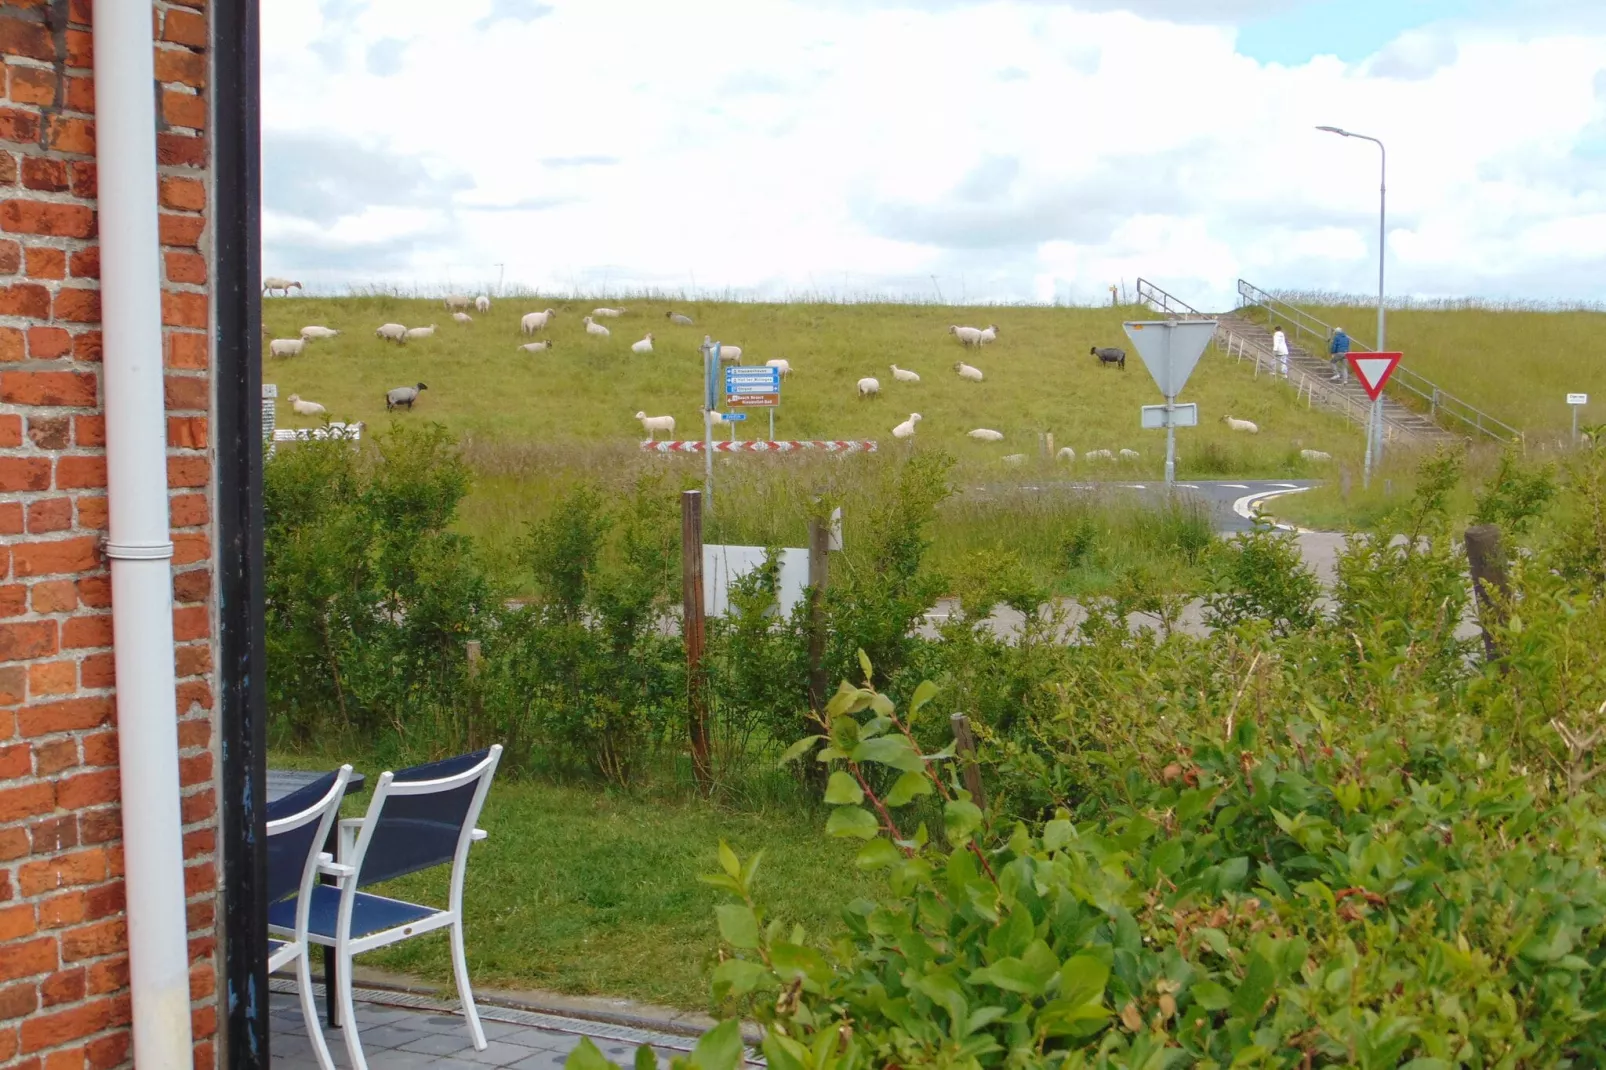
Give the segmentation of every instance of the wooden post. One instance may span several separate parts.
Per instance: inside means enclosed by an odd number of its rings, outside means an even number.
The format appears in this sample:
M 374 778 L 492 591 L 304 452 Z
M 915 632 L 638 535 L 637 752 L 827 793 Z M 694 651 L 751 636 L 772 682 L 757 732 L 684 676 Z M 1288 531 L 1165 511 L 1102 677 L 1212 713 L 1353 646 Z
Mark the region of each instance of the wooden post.
M 682 494 L 682 544 L 683 598 L 682 632 L 687 659 L 688 731 L 692 754 L 694 777 L 699 790 L 705 794 L 711 791 L 713 781 L 709 740 L 707 684 L 704 662 L 705 632 L 702 514 L 702 491 L 688 490 Z
M 466 643 L 466 652 L 470 717 L 465 740 L 468 751 L 478 750 L 480 737 L 480 727 L 483 722 L 483 698 L 479 684 L 479 677 L 482 655 L 482 641 L 469 639 Z
M 985 809 L 986 805 L 979 767 L 977 763 L 975 738 L 966 715 L 962 713 L 955 713 L 950 717 L 956 743 L 956 752 L 962 766 L 962 774 L 966 790 L 970 793 L 973 802 L 979 807 Z
M 826 703 L 826 674 L 824 662 L 826 624 L 825 619 L 825 595 L 829 580 L 829 554 L 830 528 L 828 523 L 818 518 L 812 518 L 808 525 L 809 543 L 808 573 L 810 625 L 808 647 L 809 668 L 808 681 L 810 707 L 817 716 L 823 715 Z
M 1053 432 L 1045 432 L 1044 461 L 1051 464 L 1055 461 L 1056 455 Z
M 1509 587 L 1506 575 L 1506 560 L 1499 527 L 1490 523 L 1467 528 L 1464 538 L 1475 596 L 1479 609 L 1479 621 L 1487 662 L 1498 659 L 1499 650 L 1492 628 L 1504 624 L 1509 597 Z

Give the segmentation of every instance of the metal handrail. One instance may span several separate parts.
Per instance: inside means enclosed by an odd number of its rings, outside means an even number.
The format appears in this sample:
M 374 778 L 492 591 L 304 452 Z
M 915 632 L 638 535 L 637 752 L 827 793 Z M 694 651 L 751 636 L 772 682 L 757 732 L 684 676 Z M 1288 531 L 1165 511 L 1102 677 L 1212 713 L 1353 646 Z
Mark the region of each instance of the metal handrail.
M 1209 318 L 1204 314 L 1147 280 L 1139 277 L 1136 284 L 1137 302 L 1149 304 L 1166 315 L 1180 317 L 1189 316 Z
M 1442 416 L 1457 421 L 1472 431 L 1498 441 L 1523 442 L 1524 433 L 1441 388 L 1430 380 L 1404 367 L 1397 367 L 1387 386 L 1409 393 L 1426 402 L 1430 417 L 1439 423 Z M 1296 342 L 1306 331 L 1325 342 L 1333 333 L 1333 327 L 1297 307 L 1287 303 L 1239 278 L 1237 287 L 1241 302 L 1263 308 L 1272 316 L 1286 319 L 1296 329 Z M 1359 338 L 1352 335 L 1361 351 L 1368 351 Z

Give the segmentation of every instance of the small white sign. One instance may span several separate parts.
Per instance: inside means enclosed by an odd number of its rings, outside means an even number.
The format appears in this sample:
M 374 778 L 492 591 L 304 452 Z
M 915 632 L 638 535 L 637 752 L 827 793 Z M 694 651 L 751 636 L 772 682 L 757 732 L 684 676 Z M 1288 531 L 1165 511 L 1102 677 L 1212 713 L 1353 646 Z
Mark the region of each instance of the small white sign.
M 278 394 L 276 384 L 264 383 L 262 386 L 262 392 L 261 396 L 264 398 L 277 398 Z
M 1170 412 L 1170 426 L 1181 427 L 1198 427 L 1198 411 L 1196 403 L 1180 403 L 1174 405 Z M 1147 405 L 1141 407 L 1141 428 L 1146 429 L 1162 429 L 1168 426 L 1167 419 L 1167 408 L 1163 405 Z
M 1588 395 L 1585 393 L 1569 393 L 1567 396 L 1567 404 L 1577 406 L 1588 404 Z

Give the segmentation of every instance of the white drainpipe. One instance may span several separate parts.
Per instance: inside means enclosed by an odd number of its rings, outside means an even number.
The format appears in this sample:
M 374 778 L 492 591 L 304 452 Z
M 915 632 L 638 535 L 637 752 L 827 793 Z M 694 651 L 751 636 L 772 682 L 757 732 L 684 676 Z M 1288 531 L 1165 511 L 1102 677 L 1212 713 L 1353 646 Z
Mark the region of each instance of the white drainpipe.
M 106 424 L 115 669 L 135 1064 L 143 1070 L 188 1070 L 193 1064 L 178 762 L 161 315 L 161 276 L 158 232 L 152 16 L 150 0 L 93 0 L 93 21 L 104 364 L 102 385 Z

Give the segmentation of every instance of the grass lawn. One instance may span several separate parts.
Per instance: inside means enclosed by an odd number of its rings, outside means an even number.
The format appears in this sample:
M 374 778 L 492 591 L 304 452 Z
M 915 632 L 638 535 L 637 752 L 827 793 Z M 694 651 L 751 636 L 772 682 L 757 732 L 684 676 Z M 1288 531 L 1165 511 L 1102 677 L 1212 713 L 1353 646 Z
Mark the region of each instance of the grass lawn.
M 772 916 L 803 924 L 813 938 L 835 930 L 844 905 L 873 886 L 853 865 L 854 845 L 824 837 L 824 815 L 807 805 L 736 814 L 702 802 L 609 794 L 594 787 L 498 779 L 479 823 L 490 837 L 472 849 L 465 885 L 467 948 L 475 983 L 506 987 L 538 987 L 576 994 L 606 994 L 696 1010 L 708 1006 L 705 958 L 717 944 L 713 908 L 725 899 L 697 877 L 718 870 L 717 845 L 723 837 L 742 857 L 764 850 L 758 889 Z M 443 932 L 364 955 L 359 962 L 450 984 L 449 941 Z M 448 866 L 385 885 L 390 894 L 443 905 L 447 902 Z M 329 768 L 304 756 L 275 754 L 270 765 Z M 367 792 L 347 802 L 348 816 L 360 815 L 369 798 Z M 373 775 L 380 767 L 353 758 L 358 769 Z

